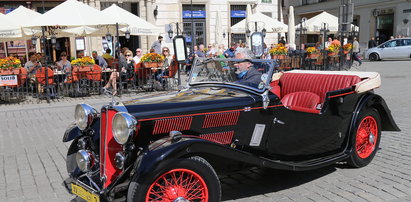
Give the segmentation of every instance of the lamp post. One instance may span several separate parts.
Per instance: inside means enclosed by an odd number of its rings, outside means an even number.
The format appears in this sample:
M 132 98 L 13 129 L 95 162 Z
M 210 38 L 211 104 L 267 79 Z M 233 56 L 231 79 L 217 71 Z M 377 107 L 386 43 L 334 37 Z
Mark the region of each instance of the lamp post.
M 172 25 L 175 24 L 176 26 L 176 33 L 177 35 L 175 36 L 180 36 L 180 32 L 182 33 L 180 28 L 179 26 L 179 22 L 174 22 L 169 24 L 169 30 L 167 31 L 169 39 L 170 37 L 170 40 L 173 36 L 173 29 Z M 180 87 L 181 83 L 181 78 L 180 69 L 181 65 L 179 63 L 179 66 L 177 70 L 178 78 L 178 84 Z M 192 43 L 193 45 L 193 40 Z
M 258 32 L 259 31 L 258 26 L 259 23 L 262 23 L 263 25 L 263 29 L 262 27 L 261 32 L 265 38 L 266 34 L 266 30 L 267 31 L 265 28 L 265 23 L 261 21 L 250 21 L 249 23 L 248 21 L 246 32 L 247 39 L 248 38 L 251 36 L 251 30 L 249 29 L 250 25 L 250 23 L 254 23 L 254 32 Z
M 301 18 L 300 22 L 300 26 L 296 29 L 297 34 L 299 35 L 300 41 L 299 39 L 299 44 L 300 52 L 303 52 L 301 51 L 302 47 L 303 34 L 306 34 L 307 33 L 306 22 L 307 19 L 304 17 L 305 18 Z
M 321 26 L 320 33 L 322 34 L 323 42 L 323 50 L 325 50 L 325 37 L 328 35 L 326 34 L 330 32 L 328 28 L 328 24 L 326 23 L 322 23 L 322 28 Z

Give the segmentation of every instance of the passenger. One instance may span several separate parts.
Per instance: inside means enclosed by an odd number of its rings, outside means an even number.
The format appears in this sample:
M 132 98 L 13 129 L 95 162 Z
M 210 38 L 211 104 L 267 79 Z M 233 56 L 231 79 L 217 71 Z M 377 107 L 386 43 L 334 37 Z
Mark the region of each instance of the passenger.
M 235 65 L 237 69 L 237 72 L 236 72 L 238 80 L 235 83 L 241 84 L 257 88 L 258 86 L 261 82 L 261 76 L 262 74 L 255 69 L 251 60 L 252 59 L 250 51 L 246 49 L 246 50 L 239 52 L 237 52 L 235 58 L 238 59 L 244 59 L 244 60 L 236 64 Z

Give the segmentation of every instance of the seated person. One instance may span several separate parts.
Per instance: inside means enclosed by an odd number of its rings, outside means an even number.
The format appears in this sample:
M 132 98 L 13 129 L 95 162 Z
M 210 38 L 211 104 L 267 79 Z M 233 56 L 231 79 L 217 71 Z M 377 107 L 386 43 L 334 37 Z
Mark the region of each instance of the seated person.
M 35 76 L 37 69 L 41 68 L 42 66 L 42 65 L 38 60 L 36 53 L 32 52 L 30 53 L 29 54 L 29 61 L 26 62 L 24 67 L 27 69 L 28 77 L 29 77 L 31 82 L 33 83 L 35 80 Z
M 109 91 L 107 89 L 111 87 L 113 88 L 113 95 L 116 95 L 117 93 L 117 79 L 119 79 L 121 75 L 121 81 L 124 81 L 133 77 L 134 65 L 134 63 L 132 51 L 128 50 L 124 51 L 125 61 L 120 63 L 121 72 L 112 72 L 109 79 L 108 83 L 103 87 L 103 91 L 105 92 Z
M 255 69 L 251 61 L 252 58 L 250 53 L 246 50 L 245 51 L 241 51 L 236 53 L 235 58 L 238 59 L 244 59 L 244 60 L 234 65 L 237 69 L 236 73 L 238 80 L 234 82 L 240 84 L 241 84 L 257 88 L 259 84 L 261 81 L 261 76 L 262 74 Z
M 61 52 L 60 56 L 61 60 L 57 62 L 56 61 L 56 66 L 57 70 L 67 72 L 65 73 L 71 72 L 71 64 L 69 60 L 68 61 L 66 52 L 62 51 L 64 52 Z
M 161 68 L 161 70 L 157 71 L 156 74 L 156 80 L 157 80 L 164 85 L 164 79 L 161 77 L 166 76 L 170 75 L 169 74 L 169 68 L 172 63 L 173 58 L 172 57 L 170 53 L 170 51 L 168 47 L 163 47 L 162 51 L 162 55 L 163 55 L 165 59 Z
M 106 49 L 106 52 L 101 56 L 106 60 L 107 64 L 107 67 L 110 68 L 111 68 L 113 60 L 114 60 L 114 58 L 111 54 L 111 49 L 107 48 L 109 49 Z
M 98 65 L 103 69 L 105 69 L 108 65 L 106 61 L 103 57 L 98 55 L 97 52 L 98 51 L 92 51 L 92 56 L 96 63 Z

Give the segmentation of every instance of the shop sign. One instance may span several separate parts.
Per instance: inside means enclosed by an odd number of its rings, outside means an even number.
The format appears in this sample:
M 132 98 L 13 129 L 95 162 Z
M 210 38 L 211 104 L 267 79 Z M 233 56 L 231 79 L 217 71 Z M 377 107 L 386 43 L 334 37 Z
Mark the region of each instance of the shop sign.
M 187 11 L 183 11 L 182 16 L 183 14 L 182 18 L 206 18 L 206 12 L 204 11 L 198 10 L 200 11 L 189 11 L 185 10 Z M 192 17 L 191 15 L 192 12 Z
M 244 10 L 234 10 L 236 11 L 231 11 L 231 18 L 245 18 L 246 16 L 246 11 Z
M 16 85 L 18 84 L 17 75 L 3 75 L 1 76 L 0 77 L 0 86 L 9 86 Z
M 402 13 L 411 13 L 411 9 L 406 9 L 402 11 L 404 12 Z

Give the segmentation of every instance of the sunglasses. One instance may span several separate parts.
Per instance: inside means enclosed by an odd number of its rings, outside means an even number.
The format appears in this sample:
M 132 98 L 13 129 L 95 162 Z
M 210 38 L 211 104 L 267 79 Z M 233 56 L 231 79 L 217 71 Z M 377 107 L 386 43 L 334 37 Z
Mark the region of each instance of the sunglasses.
M 163 50 L 163 52 L 169 52 L 169 50 Z
M 61 55 L 61 57 L 66 57 L 68 55 Z
M 140 51 L 135 51 L 138 52 L 142 52 Z
M 126 54 L 128 55 L 124 55 L 127 56 L 132 56 L 130 54 Z

